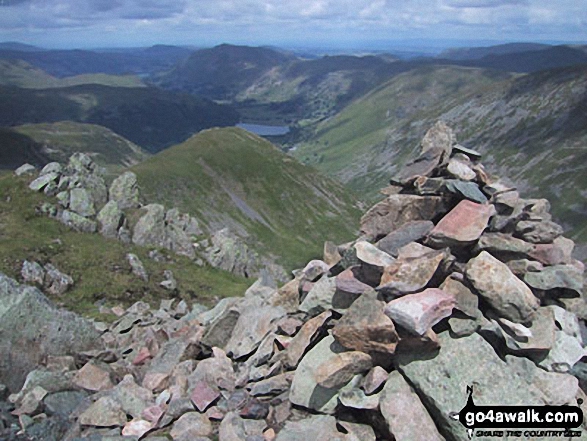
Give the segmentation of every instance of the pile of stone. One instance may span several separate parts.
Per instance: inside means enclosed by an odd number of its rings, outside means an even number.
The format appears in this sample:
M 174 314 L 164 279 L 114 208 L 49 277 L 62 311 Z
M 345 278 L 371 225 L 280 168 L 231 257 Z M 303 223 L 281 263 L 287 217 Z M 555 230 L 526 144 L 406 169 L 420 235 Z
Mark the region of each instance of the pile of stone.
M 141 205 L 136 174 L 128 170 L 116 178 L 108 188 L 104 180 L 102 171 L 86 153 L 74 153 L 66 166 L 53 162 L 46 165 L 29 185 L 30 189 L 56 198 L 56 203 L 46 202 L 39 208 L 41 212 L 53 217 L 76 231 L 90 233 L 98 232 L 105 237 L 142 246 L 166 249 L 191 259 L 201 266 L 205 261 L 211 265 L 245 277 L 258 277 L 263 269 L 269 270 L 275 278 L 284 280 L 285 274 L 283 268 L 257 255 L 239 238 L 226 228 L 207 234 L 195 217 L 182 213 L 176 208 L 167 209 L 162 205 L 156 203 Z M 17 176 L 34 175 L 34 167 L 26 163 L 14 172 Z M 130 212 L 140 208 L 140 216 L 134 225 L 129 224 Z
M 386 198 L 366 213 L 361 222 L 362 237 L 346 245 L 325 244 L 323 259 L 311 261 L 280 289 L 262 277 L 240 298 L 224 298 L 211 310 L 165 300 L 157 311 L 140 302 L 127 310 L 112 309 L 120 318 L 111 325 L 94 324 L 101 335 L 101 347 L 69 356 L 49 357 L 44 365 L 30 373 L 22 389 L 9 399 L 26 434 L 55 433 L 56 439 L 98 439 L 249 440 L 467 440 L 467 430 L 451 416 L 465 407 L 468 386 L 472 386 L 475 405 L 587 405 L 585 393 L 587 340 L 582 264 L 572 258 L 573 242 L 561 236 L 562 229 L 550 219 L 546 200 L 528 200 L 484 171 L 476 152 L 456 144 L 452 131 L 440 122 L 425 135 L 421 155 L 385 188 Z

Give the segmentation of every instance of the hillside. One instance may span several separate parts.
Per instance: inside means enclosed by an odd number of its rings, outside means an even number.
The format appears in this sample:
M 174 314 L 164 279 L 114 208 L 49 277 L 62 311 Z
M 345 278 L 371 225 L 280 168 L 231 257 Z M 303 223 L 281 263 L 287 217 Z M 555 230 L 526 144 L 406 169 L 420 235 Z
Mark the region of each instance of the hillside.
M 210 232 L 227 226 L 262 254 L 277 256 L 284 267 L 292 269 L 307 260 L 321 254 L 323 240 L 343 242 L 351 238 L 356 228 L 359 212 L 352 197 L 342 186 L 306 167 L 284 154 L 266 140 L 241 129 L 227 128 L 207 130 L 196 135 L 185 142 L 161 152 L 131 169 L 137 174 L 142 193 L 147 200 L 176 207 L 197 217 Z
M 87 84 L 97 84 L 115 87 L 145 87 L 145 85 L 138 76 L 130 75 L 110 75 L 101 73 L 77 75 L 72 77 L 58 78 L 54 77 L 22 60 L 4 60 L 0 59 L 0 85 L 5 86 L 13 86 L 25 88 L 39 89 L 59 87 L 66 87 Z
M 468 60 L 479 59 L 491 55 L 501 55 L 537 51 L 549 48 L 550 45 L 535 43 L 507 43 L 509 44 L 504 44 L 485 47 L 476 47 L 454 48 L 448 49 L 440 53 L 437 58 L 455 60 Z
M 501 174 L 509 176 L 530 195 L 550 198 L 556 218 L 570 231 L 570 236 L 582 243 L 587 242 L 587 233 L 585 223 L 585 176 L 576 169 L 586 161 L 587 132 L 585 123 L 587 91 L 587 66 L 547 71 L 509 79 L 489 71 L 451 67 L 435 67 L 422 69 L 395 78 L 380 88 L 348 106 L 334 118 L 319 126 L 311 140 L 303 144 L 294 153 L 296 157 L 343 181 L 360 194 L 371 199 L 376 197 L 372 189 L 382 186 L 391 174 L 412 158 L 419 139 L 435 120 L 442 119 L 452 126 L 462 144 L 471 145 L 488 156 L 487 162 Z
M 15 60 L 22 60 L 58 78 L 87 74 L 99 73 L 115 75 L 125 75 L 130 74 L 151 75 L 168 70 L 191 54 L 193 50 L 186 48 L 173 46 L 158 45 L 148 48 L 134 48 L 119 50 L 92 51 L 86 50 L 36 50 L 29 48 L 20 51 L 18 46 L 10 46 L 6 48 L 0 48 L 0 59 Z
M 82 85 L 73 87 L 36 90 L 0 86 L 0 126 L 13 126 L 31 123 L 49 123 L 67 120 L 100 125 L 106 127 L 149 151 L 154 152 L 182 141 L 200 130 L 215 126 L 230 126 L 238 122 L 239 116 L 233 109 L 193 96 L 165 91 L 152 87 L 131 88 L 127 87 L 112 87 L 97 85 Z
M 257 79 L 273 68 L 293 60 L 293 56 L 268 48 L 229 45 L 225 44 L 213 48 L 203 49 L 195 52 L 169 72 L 159 78 L 156 82 L 163 87 L 171 89 L 184 91 L 216 100 L 225 100 L 234 98 L 239 92 L 245 89 Z
M 137 145 L 106 128 L 98 125 L 79 123 L 68 121 L 54 123 L 30 124 L 13 127 L 13 131 L 29 138 L 42 147 L 42 152 L 49 160 L 64 163 L 74 152 L 83 152 L 89 154 L 98 165 L 106 167 L 112 172 L 134 165 L 146 159 L 149 155 Z

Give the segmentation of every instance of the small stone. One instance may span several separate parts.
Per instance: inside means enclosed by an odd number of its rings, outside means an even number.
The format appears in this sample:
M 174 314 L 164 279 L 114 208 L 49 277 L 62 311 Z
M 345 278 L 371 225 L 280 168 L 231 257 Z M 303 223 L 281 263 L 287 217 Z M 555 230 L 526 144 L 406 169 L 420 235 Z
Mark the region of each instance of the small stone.
M 444 186 L 447 191 L 461 197 L 476 203 L 485 204 L 488 200 L 486 196 L 482 193 L 479 187 L 476 183 L 472 182 L 468 182 L 452 179 L 454 180 L 446 180 Z
M 84 188 L 73 188 L 70 192 L 69 209 L 73 212 L 78 214 L 84 217 L 90 217 L 96 214 L 96 211 L 94 201 L 90 192 Z
M 467 245 L 479 239 L 481 235 L 487 226 L 489 219 L 495 212 L 493 205 L 484 205 L 466 200 L 462 200 L 459 204 L 444 217 L 440 221 L 435 227 L 429 235 L 428 242 L 436 247 Z
M 387 380 L 389 375 L 387 371 L 380 366 L 374 366 L 368 373 L 364 378 L 361 384 L 361 386 L 367 395 L 371 395 L 377 391 Z
M 356 375 L 369 370 L 372 366 L 372 361 L 369 355 L 359 351 L 351 351 L 338 354 L 318 366 L 315 372 L 315 378 L 318 385 L 328 389 L 341 387 L 346 384 Z
M 248 400 L 244 407 L 240 410 L 239 414 L 242 418 L 258 420 L 263 419 L 267 417 L 269 413 L 269 403 L 262 402 L 257 399 L 253 397 Z
M 213 431 L 212 425 L 206 416 L 195 412 L 189 412 L 184 414 L 174 423 L 170 433 L 171 436 L 174 441 L 189 441 L 197 437 L 206 437 L 211 435 Z
M 41 175 L 29 184 L 29 188 L 34 191 L 41 191 L 49 184 L 56 181 L 59 177 L 59 174 L 53 172 Z
M 159 284 L 164 288 L 172 291 L 176 289 L 177 289 L 177 282 L 171 270 L 164 270 L 164 280 Z
M 476 174 L 465 161 L 454 158 L 451 158 L 448 163 L 447 170 L 449 174 L 458 179 L 465 181 L 471 181 L 475 179 L 477 175 Z
M 83 389 L 96 392 L 110 389 L 114 386 L 110 377 L 110 373 L 107 369 L 97 365 L 93 362 L 90 361 L 83 366 L 76 374 L 72 382 L 77 386 Z
M 159 422 L 165 412 L 159 405 L 152 406 L 146 407 L 143 411 L 141 415 L 144 419 L 148 421 L 154 426 Z
M 310 281 L 314 281 L 322 275 L 328 272 L 330 267 L 324 262 L 320 260 L 311 260 L 302 270 L 301 272 L 306 279 Z
M 333 335 L 338 342 L 346 348 L 367 353 L 386 353 L 390 354 L 394 353 L 397 343 L 399 339 L 392 320 L 383 313 L 384 302 L 377 300 L 377 295 L 372 289 L 357 299 L 351 306 L 343 317 L 338 321 L 333 330 Z
M 477 295 L 473 294 L 469 288 L 464 284 L 462 275 L 458 273 L 454 273 L 447 277 L 440 287 L 443 291 L 453 295 L 455 297 L 456 303 L 455 308 L 472 318 L 478 317 L 479 313 L 479 299 Z
M 21 166 L 17 168 L 14 172 L 15 175 L 18 176 L 28 175 L 32 174 L 36 172 L 36 168 L 33 165 L 26 163 Z
M 122 430 L 122 436 L 134 436 L 140 438 L 150 431 L 153 427 L 153 424 L 148 421 L 139 419 L 137 420 L 133 420 L 127 423 Z
M 39 285 L 43 285 L 45 274 L 44 270 L 40 264 L 36 262 L 32 262 L 25 260 L 22 265 L 21 274 L 25 283 L 31 284 L 35 283 Z
M 335 278 L 324 275 L 312 288 L 301 303 L 299 309 L 311 315 L 317 315 L 325 310 L 337 308 L 334 304 L 334 296 L 336 292 L 336 280 Z M 350 302 L 345 302 L 346 307 L 350 306 Z M 337 303 L 338 307 L 344 306 Z
M 192 389 L 190 397 L 192 402 L 195 406 L 199 412 L 204 412 L 210 404 L 217 400 L 220 396 L 219 391 L 215 388 L 210 386 L 207 382 L 201 380 L 196 382 Z
M 568 372 L 582 358 L 587 355 L 587 349 L 583 348 L 580 342 L 577 338 L 568 335 L 562 331 L 555 331 L 555 339 L 554 344 L 545 359 L 539 361 L 538 365 L 549 371 L 558 372 Z
M 127 253 L 126 258 L 131 268 L 132 273 L 143 281 L 148 282 L 149 278 L 147 273 L 140 259 L 136 255 L 132 253 Z
M 357 258 L 362 262 L 369 265 L 381 268 L 385 267 L 392 264 L 395 260 L 395 259 L 385 252 L 376 247 L 376 246 L 365 241 L 360 241 L 355 244 L 354 247 L 356 251 Z
M 329 267 L 336 265 L 340 261 L 342 257 L 339 252 L 337 246 L 333 242 L 327 241 L 324 243 L 323 260 Z
M 119 403 L 107 396 L 100 398 L 94 403 L 84 412 L 79 416 L 78 421 L 82 426 L 109 427 L 116 426 L 121 427 L 127 424 L 127 418 Z
M 324 311 L 324 312 L 306 322 L 290 343 L 286 351 L 286 365 L 290 368 L 295 368 L 298 364 L 304 353 L 315 337 L 318 332 L 332 316 L 332 311 Z
M 63 295 L 74 283 L 73 279 L 68 275 L 61 272 L 55 267 L 49 263 L 45 265 L 45 286 L 48 293 L 55 295 Z
M 377 242 L 377 247 L 395 258 L 398 258 L 398 253 L 400 248 L 410 243 L 424 238 L 434 228 L 434 224 L 430 221 L 427 220 L 423 221 L 415 221 L 406 223 Z
M 412 294 L 393 300 L 386 305 L 385 310 L 385 314 L 398 324 L 407 330 L 418 335 L 423 335 L 434 325 L 444 318 L 450 316 L 456 303 L 454 296 L 437 288 L 429 288 L 418 294 Z

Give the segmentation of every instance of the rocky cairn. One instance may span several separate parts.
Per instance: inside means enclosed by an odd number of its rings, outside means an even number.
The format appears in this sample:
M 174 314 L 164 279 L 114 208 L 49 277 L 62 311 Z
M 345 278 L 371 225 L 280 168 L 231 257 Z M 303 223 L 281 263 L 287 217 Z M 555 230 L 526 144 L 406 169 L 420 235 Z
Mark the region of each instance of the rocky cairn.
M 103 176 L 103 172 L 86 153 L 74 153 L 66 166 L 56 162 L 48 163 L 30 184 L 29 188 L 55 198 L 55 202 L 46 202 L 39 207 L 39 211 L 58 220 L 76 231 L 88 233 L 98 233 L 107 238 L 146 247 L 166 249 L 191 259 L 198 265 L 206 263 L 244 277 L 258 277 L 262 272 L 270 272 L 273 277 L 279 280 L 285 280 L 285 271 L 269 259 L 259 256 L 240 238 L 227 228 L 211 232 L 193 216 L 181 212 L 176 208 L 167 209 L 159 203 L 143 204 L 141 201 L 137 177 L 132 171 L 125 172 L 116 178 L 108 188 Z M 17 176 L 35 175 L 34 166 L 26 164 L 14 171 Z
M 360 238 L 343 246 L 325 243 L 323 259 L 311 261 L 280 289 L 263 276 L 240 298 L 224 298 L 211 310 L 165 299 L 157 310 L 139 302 L 128 309 L 112 308 L 119 317 L 113 324 L 93 323 L 100 336 L 92 349 L 48 354 L 3 405 L 2 421 L 9 433 L 40 439 L 259 440 L 466 440 L 466 429 L 450 416 L 465 407 L 467 386 L 473 386 L 476 405 L 575 405 L 585 399 L 587 318 L 583 293 L 583 264 L 572 257 L 573 242 L 561 236 L 562 228 L 551 220 L 545 199 L 522 199 L 516 190 L 485 172 L 478 153 L 457 144 L 451 129 L 439 122 L 423 138 L 421 155 L 392 180 L 392 185 L 382 191 L 387 196 L 362 217 Z M 0 285 L 3 290 L 21 289 L 8 282 Z

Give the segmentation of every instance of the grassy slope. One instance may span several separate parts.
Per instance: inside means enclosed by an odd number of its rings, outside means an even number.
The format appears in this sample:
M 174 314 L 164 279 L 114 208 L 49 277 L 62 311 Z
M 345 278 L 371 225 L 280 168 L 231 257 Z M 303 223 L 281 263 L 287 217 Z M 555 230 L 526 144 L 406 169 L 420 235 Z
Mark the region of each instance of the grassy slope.
M 206 130 L 179 145 L 163 151 L 133 168 L 138 177 L 145 200 L 157 201 L 196 215 L 213 230 L 228 225 L 238 232 L 250 235 L 250 243 L 264 255 L 269 253 L 279 257 L 278 263 L 290 269 L 321 255 L 323 240 L 345 241 L 352 238 L 358 225 L 359 210 L 354 207 L 355 201 L 342 186 L 306 167 L 281 152 L 267 141 L 241 129 L 228 128 Z
M 65 163 L 74 152 L 85 152 L 91 154 L 96 163 L 107 168 L 112 173 L 120 172 L 122 168 L 131 166 L 146 159 L 149 155 L 138 146 L 108 129 L 97 125 L 79 123 L 68 121 L 54 123 L 30 124 L 14 127 L 13 130 L 28 137 L 44 147 L 43 151 L 51 160 Z
M 67 77 L 61 79 L 50 75 L 42 70 L 22 60 L 6 60 L 0 59 L 0 85 L 36 89 L 64 87 L 75 86 L 85 84 L 96 84 L 114 87 L 145 87 L 145 85 L 138 76 L 132 75 L 110 75 L 101 73 L 91 74 L 85 74 Z
M 304 162 L 314 164 L 326 173 L 337 177 L 364 196 L 373 200 L 377 190 L 413 155 L 423 134 L 438 119 L 444 119 L 454 128 L 461 143 L 485 153 L 484 163 L 498 174 L 513 179 L 521 188 L 525 197 L 545 197 L 551 200 L 556 218 L 566 226 L 571 236 L 579 242 L 587 242 L 587 233 L 584 221 L 586 212 L 585 175 L 578 170 L 586 161 L 587 133 L 586 129 L 587 68 L 580 67 L 541 72 L 507 80 L 488 71 L 451 67 L 421 69 L 401 75 L 352 104 L 320 126 L 312 140 L 303 144 L 294 154 Z
M 20 280 L 20 268 L 24 259 L 34 260 L 44 263 L 51 262 L 62 271 L 72 276 L 76 282 L 73 289 L 54 301 L 85 315 L 98 316 L 96 302 L 102 302 L 111 306 L 120 303 L 128 305 L 140 300 L 151 302 L 152 306 L 158 306 L 160 299 L 173 295 L 159 287 L 165 269 L 171 269 L 178 281 L 181 297 L 191 302 L 212 304 L 215 297 L 243 295 L 250 281 L 207 267 L 197 267 L 190 260 L 173 255 L 173 262 L 163 264 L 157 263 L 147 257 L 148 249 L 126 245 L 114 240 L 108 240 L 97 234 L 88 234 L 73 232 L 58 222 L 35 213 L 35 207 L 47 200 L 43 195 L 34 193 L 27 188 L 27 179 L 5 174 L 0 177 L 0 271 Z M 130 251 L 139 256 L 151 277 L 148 283 L 143 282 L 132 275 L 125 256 Z
M 304 163 L 313 165 L 330 175 L 334 176 L 368 199 L 375 199 L 380 188 L 389 180 L 389 167 L 398 167 L 409 159 L 413 152 L 414 144 L 394 144 L 394 163 L 380 163 L 378 155 L 390 148 L 389 144 L 393 131 L 406 127 L 415 132 L 425 131 L 421 124 L 412 124 L 428 113 L 440 114 L 456 105 L 467 95 L 480 92 L 496 82 L 502 81 L 508 76 L 471 68 L 447 67 L 425 67 L 399 75 L 352 103 L 334 117 L 319 125 L 313 137 L 295 150 L 294 155 Z M 421 139 L 420 133 L 414 133 L 414 139 Z

